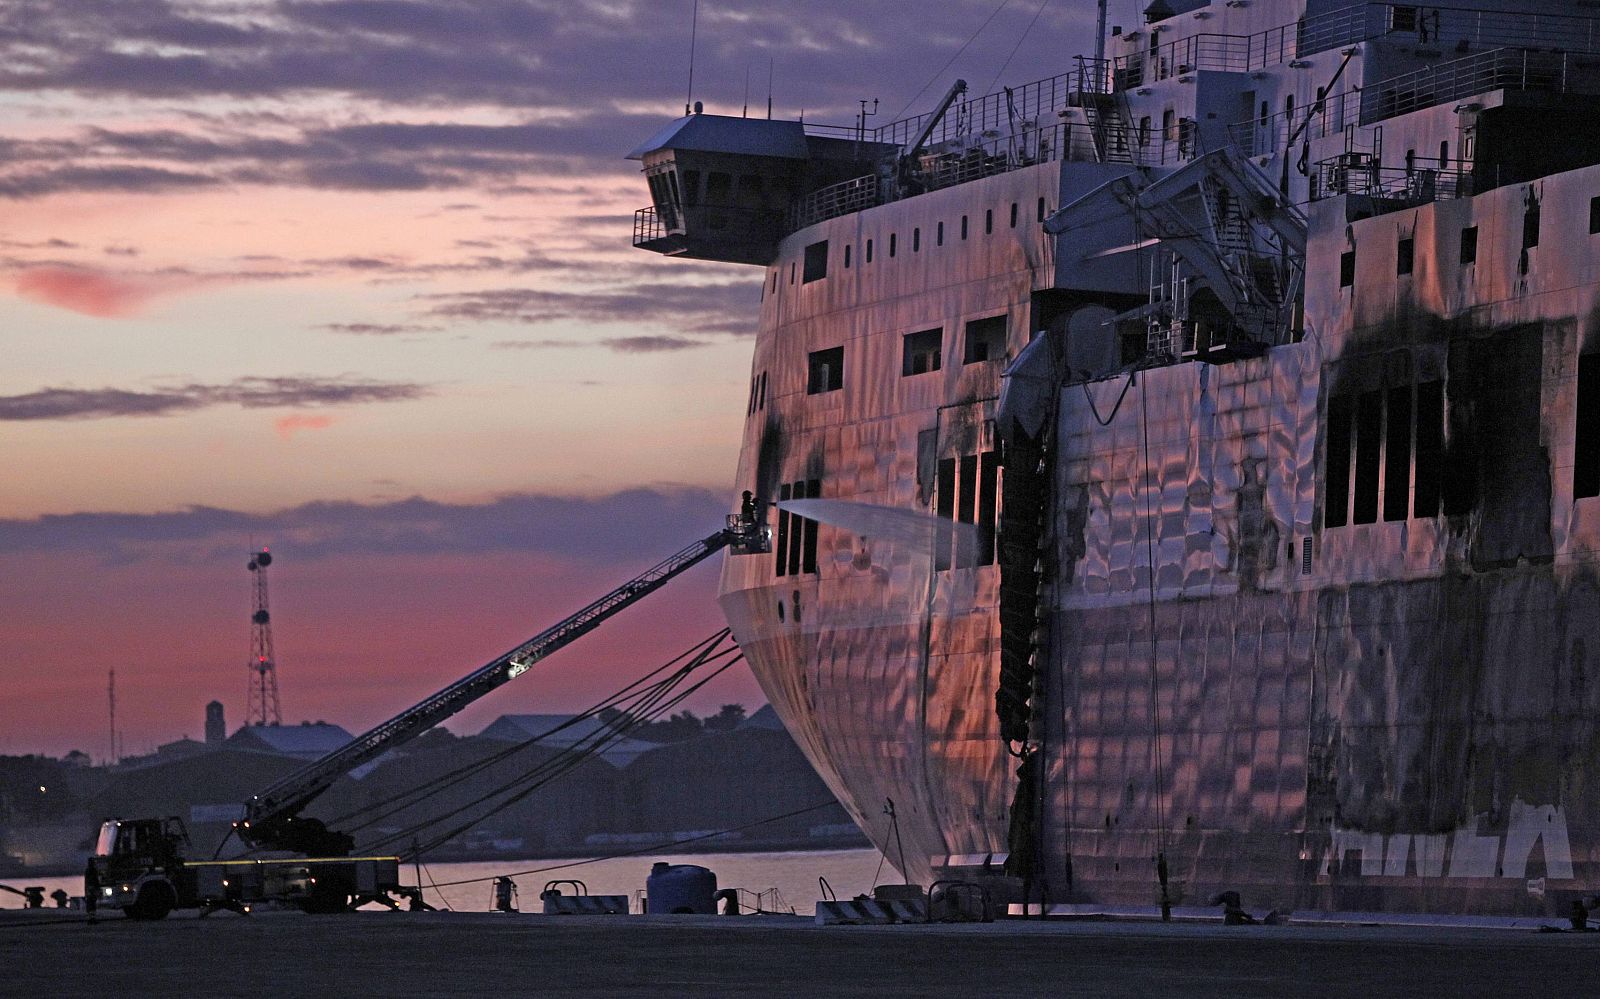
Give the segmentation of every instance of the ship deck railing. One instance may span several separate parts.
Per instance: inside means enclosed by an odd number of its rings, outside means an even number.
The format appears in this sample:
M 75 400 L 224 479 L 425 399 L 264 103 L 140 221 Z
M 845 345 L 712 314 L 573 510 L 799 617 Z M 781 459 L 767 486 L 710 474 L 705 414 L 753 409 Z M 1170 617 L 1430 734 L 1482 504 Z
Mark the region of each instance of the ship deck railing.
M 1315 201 L 1346 195 L 1371 197 L 1385 210 L 1400 210 L 1439 201 L 1472 196 L 1476 191 L 1471 162 L 1460 160 L 1446 161 L 1442 166 L 1433 160 L 1426 166 L 1415 164 L 1411 167 L 1382 167 L 1368 153 L 1349 153 L 1317 162 L 1311 175 L 1310 200 Z
M 1202 33 L 1186 36 L 1145 51 L 1114 57 L 1112 61 L 1113 79 L 1117 90 L 1131 89 L 1165 79 L 1197 71 L 1248 72 L 1288 61 L 1296 56 L 1297 24 L 1277 27 L 1250 35 L 1229 35 L 1217 33 Z
M 1229 125 L 1232 140 L 1246 156 L 1271 154 L 1283 148 L 1290 134 L 1299 129 L 1299 139 L 1310 140 L 1342 134 L 1348 125 L 1370 125 L 1408 113 L 1501 90 L 1600 95 L 1600 63 L 1580 54 L 1502 48 L 1477 53 L 1426 68 L 1329 95 L 1308 122 L 1306 109 L 1274 114 Z
M 792 232 L 831 219 L 862 211 L 909 196 L 951 187 L 1048 162 L 1107 162 L 1146 166 L 1179 165 L 1197 156 L 1197 131 L 1192 122 L 1176 123 L 1170 130 L 1128 130 L 1122 121 L 1098 126 L 1085 122 L 1058 122 L 1042 127 L 1025 126 L 1004 135 L 995 129 L 953 142 L 920 157 L 917 187 L 910 191 L 898 191 L 896 183 L 877 174 L 864 175 L 818 189 L 798 201 L 789 213 L 785 232 Z
M 1309 18 L 1297 25 L 1296 56 L 1301 57 L 1361 42 L 1397 36 L 1409 42 L 1446 47 L 1507 47 L 1592 52 L 1600 51 L 1600 17 L 1524 11 L 1510 4 L 1499 10 L 1411 4 L 1363 3 L 1342 8 Z
M 634 212 L 634 247 L 670 254 L 685 251 L 688 246 L 688 235 L 691 230 L 702 239 L 714 239 L 721 236 L 742 241 L 770 239 L 780 234 L 784 213 L 767 208 L 709 203 L 701 203 L 693 205 L 651 205 Z
M 1109 94 L 1109 62 L 1076 57 L 1077 68 L 1069 72 L 1001 90 L 970 100 L 958 101 L 937 124 L 927 140 L 927 145 L 934 146 L 973 134 L 1004 129 L 1009 132 L 1017 121 L 1042 122 L 1045 118 L 1053 119 L 1061 109 L 1082 104 L 1085 95 Z M 922 131 L 932 116 L 931 112 L 895 121 L 867 132 L 872 141 L 907 147 Z
M 1481 52 L 1371 84 L 1358 93 L 1341 95 L 1345 101 L 1358 100 L 1360 124 L 1367 125 L 1414 111 L 1499 90 L 1540 91 L 1562 94 L 1569 93 L 1600 94 L 1600 76 L 1593 61 L 1570 52 L 1549 52 L 1515 48 L 1501 48 Z
M 1102 60 L 1079 56 L 1074 70 L 957 103 L 936 126 L 928 141 L 933 145 L 984 131 L 1010 131 L 1018 120 L 1039 124 L 1066 107 L 1082 105 L 1095 97 L 1144 86 L 1150 82 L 1195 71 L 1250 72 L 1343 46 L 1393 37 L 1421 44 L 1439 43 L 1458 49 L 1481 48 L 1560 52 L 1600 52 L 1600 16 L 1527 13 L 1514 9 L 1494 10 L 1363 2 L 1245 36 L 1198 32 L 1149 50 Z M 927 124 L 932 112 L 904 118 L 871 130 L 808 125 L 806 131 L 907 146 Z M 1360 100 L 1352 90 L 1345 100 Z

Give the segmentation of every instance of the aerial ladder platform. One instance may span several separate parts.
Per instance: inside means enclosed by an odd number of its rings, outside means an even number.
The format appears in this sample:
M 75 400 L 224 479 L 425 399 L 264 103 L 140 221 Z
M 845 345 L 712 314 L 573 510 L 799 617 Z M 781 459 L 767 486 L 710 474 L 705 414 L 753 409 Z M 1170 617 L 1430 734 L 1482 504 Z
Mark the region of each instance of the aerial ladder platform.
M 299 817 L 299 812 L 343 775 L 432 728 L 519 675 L 715 553 L 729 547 L 746 553 L 767 550 L 769 530 L 753 516 L 730 515 L 725 528 L 692 544 L 621 585 L 566 618 L 480 668 L 273 785 L 247 802 L 245 818 L 235 827 L 242 840 L 258 848 L 292 850 L 309 854 L 342 855 L 354 848 L 351 836 L 326 829 L 319 819 Z
M 397 857 L 349 858 L 354 838 L 300 812 L 348 772 L 421 735 L 719 551 L 758 553 L 770 551 L 770 529 L 766 526 L 764 504 L 752 503 L 747 495 L 742 513 L 728 516 L 726 527 L 682 549 L 490 662 L 274 784 L 245 803 L 245 816 L 233 828 L 243 842 L 258 851 L 286 851 L 306 855 L 297 859 L 269 856 L 259 860 L 197 861 L 186 859 L 190 840 L 178 818 L 105 821 L 86 874 L 85 896 L 139 918 L 161 918 L 174 908 L 228 908 L 244 912 L 256 901 L 291 902 L 312 911 L 335 911 L 372 901 L 392 905 L 391 894 L 421 896 L 398 883 Z

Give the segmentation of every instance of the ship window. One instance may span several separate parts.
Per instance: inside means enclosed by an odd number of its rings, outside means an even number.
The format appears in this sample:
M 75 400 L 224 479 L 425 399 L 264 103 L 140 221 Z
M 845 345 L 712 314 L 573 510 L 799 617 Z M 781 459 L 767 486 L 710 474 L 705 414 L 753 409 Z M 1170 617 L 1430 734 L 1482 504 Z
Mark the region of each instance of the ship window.
M 1579 358 L 1574 451 L 1573 493 L 1576 498 L 1600 496 L 1600 354 L 1582 354 Z
M 1036 222 L 1043 223 L 1045 219 L 1047 203 L 1045 197 L 1039 197 L 1037 203 Z
M 960 523 L 971 524 L 975 522 L 978 466 L 978 459 L 976 455 L 965 455 L 960 458 L 957 512 L 956 518 Z
M 1397 245 L 1397 256 L 1396 271 L 1397 275 L 1409 275 L 1413 273 L 1414 263 L 1414 237 L 1400 238 Z
M 759 175 L 750 175 L 740 174 L 737 181 L 736 198 L 740 206 L 751 207 L 759 207 L 763 199 L 764 193 L 764 179 Z
M 729 204 L 732 186 L 732 176 L 727 173 L 714 171 L 707 174 L 706 191 L 706 199 L 708 204 L 717 205 Z
M 1137 139 L 1138 145 L 1142 147 L 1148 145 L 1151 133 L 1152 123 L 1151 116 L 1145 115 L 1140 118 L 1137 131 Z
M 1384 521 L 1402 521 L 1407 519 L 1410 505 L 1409 480 L 1410 475 L 1412 422 L 1410 384 L 1389 389 L 1387 399 L 1383 515 Z
M 1357 406 L 1355 437 L 1355 478 L 1352 517 L 1353 524 L 1373 524 L 1378 518 L 1380 453 L 1382 441 L 1382 393 L 1376 389 L 1359 394 Z
M 809 283 L 826 278 L 828 257 L 828 241 L 825 240 L 806 246 L 804 253 L 804 262 L 803 283 Z
M 889 240 L 889 249 L 888 254 L 890 258 L 895 258 L 897 251 L 897 234 L 891 233 Z
M 687 205 L 695 205 L 699 203 L 700 197 L 700 170 L 686 170 L 682 172 L 683 184 L 683 203 Z
M 940 460 L 938 464 L 936 496 L 936 515 L 943 520 L 952 520 L 954 516 L 956 479 L 956 460 L 952 458 Z M 935 570 L 949 569 L 951 564 L 949 545 L 945 543 L 935 543 Z
M 1447 169 L 1449 165 L 1449 143 L 1447 139 L 1440 142 L 1439 153 L 1438 167 L 1441 171 Z
M 1524 215 L 1523 234 L 1522 245 L 1524 250 L 1538 246 L 1539 241 L 1540 229 L 1540 208 L 1538 202 L 1533 202 L 1528 205 Z
M 1595 197 L 1590 199 L 1589 208 L 1589 234 L 1595 234 L 1600 233 L 1600 197 Z
M 1174 108 L 1165 108 L 1162 113 L 1162 141 L 1167 142 L 1175 141 L 1177 137 L 1176 114 Z
M 775 555 L 775 575 L 782 576 L 787 575 L 788 567 L 791 514 L 780 506 L 778 512 L 778 522 L 774 547 Z M 792 487 L 786 483 L 780 486 L 780 502 L 792 499 Z
M 869 264 L 873 261 L 873 240 L 869 238 L 866 242 L 865 247 L 865 262 Z
M 842 389 L 843 347 L 839 346 L 812 352 L 808 355 L 808 375 L 807 390 L 808 394 L 821 394 Z
M 1431 381 L 1417 385 L 1416 410 L 1416 455 L 1414 475 L 1414 517 L 1430 518 L 1438 515 L 1441 493 L 1443 457 L 1443 382 Z
M 773 268 L 771 276 L 771 292 L 775 293 L 776 291 L 778 279 L 778 268 Z
M 1350 396 L 1336 396 L 1329 399 L 1325 469 L 1325 487 L 1324 528 L 1344 527 L 1348 520 L 1352 409 Z
M 966 240 L 968 237 L 968 217 L 964 215 L 961 217 L 960 230 L 960 235 L 962 240 Z
M 1392 5 L 1390 9 L 1390 30 L 1398 32 L 1413 32 L 1419 29 L 1418 7 L 1406 5 Z
M 1460 263 L 1469 264 L 1476 262 L 1478 229 L 1475 225 L 1463 229 L 1460 238 Z
M 944 242 L 944 223 L 941 221 L 937 223 L 936 230 L 936 246 L 942 246 Z
M 1007 316 L 1002 315 L 970 321 L 966 325 L 963 364 L 971 364 L 997 359 L 1003 356 L 1006 338 Z
M 1018 221 L 1018 204 L 1015 202 L 1011 204 L 1010 209 L 1009 224 L 1011 228 L 1016 228 Z
M 957 520 L 963 524 L 974 524 L 976 519 L 976 505 L 979 461 L 976 454 L 961 456 L 959 463 L 959 479 L 957 503 Z M 958 567 L 966 568 L 975 564 L 976 550 L 970 542 L 962 546 L 958 540 L 956 549 Z
M 942 342 L 942 327 L 906 334 L 903 338 L 903 353 L 902 376 L 910 376 L 939 370 L 941 366 Z
M 978 500 L 978 542 L 977 565 L 992 565 L 995 557 L 996 500 L 998 493 L 998 478 L 999 464 L 997 451 L 989 450 L 981 454 L 980 480 Z
M 818 522 L 813 519 L 796 516 L 791 521 L 791 541 L 789 557 L 789 574 L 817 573 Z M 817 478 L 794 483 L 792 493 L 793 499 L 820 498 L 820 482 Z M 796 601 L 796 617 L 798 620 L 798 595 Z
M 802 555 L 808 530 L 806 518 L 791 513 L 787 574 L 798 575 L 802 569 Z M 796 499 L 807 499 L 806 481 L 794 482 L 790 490 L 791 498 Z
M 845 269 L 850 269 L 852 261 L 852 248 L 850 244 L 846 244 L 844 248 L 843 261 L 843 265 Z
M 1355 275 L 1355 252 L 1352 248 L 1342 253 L 1340 259 L 1340 288 L 1352 287 Z
M 788 283 L 792 286 L 795 282 L 796 272 L 796 266 L 794 262 L 791 262 L 791 265 L 788 279 Z
M 913 231 L 912 252 L 920 252 L 920 227 L 914 227 Z
M 992 234 L 993 230 L 993 209 L 987 209 L 985 213 L 985 234 Z

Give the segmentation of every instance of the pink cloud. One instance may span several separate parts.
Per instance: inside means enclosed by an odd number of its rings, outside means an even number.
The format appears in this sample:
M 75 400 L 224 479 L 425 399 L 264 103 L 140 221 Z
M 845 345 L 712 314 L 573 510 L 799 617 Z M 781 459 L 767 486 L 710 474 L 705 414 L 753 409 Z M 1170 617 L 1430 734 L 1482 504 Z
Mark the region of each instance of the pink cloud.
M 153 298 L 168 289 L 165 285 L 143 278 L 131 278 L 88 269 L 56 266 L 45 266 L 25 270 L 15 280 L 15 290 L 19 295 L 30 300 L 101 318 L 120 318 L 135 315 Z
M 293 414 L 276 420 L 274 426 L 278 434 L 285 440 L 290 440 L 297 433 L 303 430 L 322 430 L 327 428 L 335 422 L 334 417 L 327 415 L 313 415 Z

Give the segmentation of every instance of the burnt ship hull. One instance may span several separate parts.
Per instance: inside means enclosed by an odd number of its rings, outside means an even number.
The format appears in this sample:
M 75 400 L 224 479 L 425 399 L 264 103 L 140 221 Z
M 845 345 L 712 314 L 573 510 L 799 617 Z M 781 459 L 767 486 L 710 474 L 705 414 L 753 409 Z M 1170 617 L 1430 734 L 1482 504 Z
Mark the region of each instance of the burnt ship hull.
M 1600 209 L 1600 150 L 1532 143 L 1533 132 L 1570 126 L 1599 111 L 1600 79 L 1480 74 L 1460 92 L 1416 89 L 1417 34 L 1489 53 L 1485 15 L 1407 22 L 1389 4 L 1332 19 L 1315 2 L 1213 12 L 1245 32 L 1292 8 L 1278 51 L 1207 71 L 1201 36 L 1179 26 L 1172 54 L 1136 36 L 1097 88 L 1064 97 L 1048 143 L 1040 113 L 980 170 L 970 149 L 921 158 L 919 186 L 844 203 L 830 175 L 776 228 L 770 252 L 738 251 L 767 265 L 737 486 L 767 503 L 775 550 L 725 559 L 719 602 L 767 696 L 830 788 L 907 880 L 979 879 L 1012 900 L 1123 906 L 1203 905 L 1230 889 L 1258 909 L 1562 915 L 1600 890 L 1598 617 L 1600 598 L 1600 264 L 1590 244 Z M 971 525 L 972 545 L 830 522 L 825 508 L 780 504 L 822 498 Z M 670 143 L 645 154 L 646 172 L 670 170 Z M 1382 158 L 1383 128 L 1408 151 Z M 1163 98 L 1189 113 L 1159 125 Z

